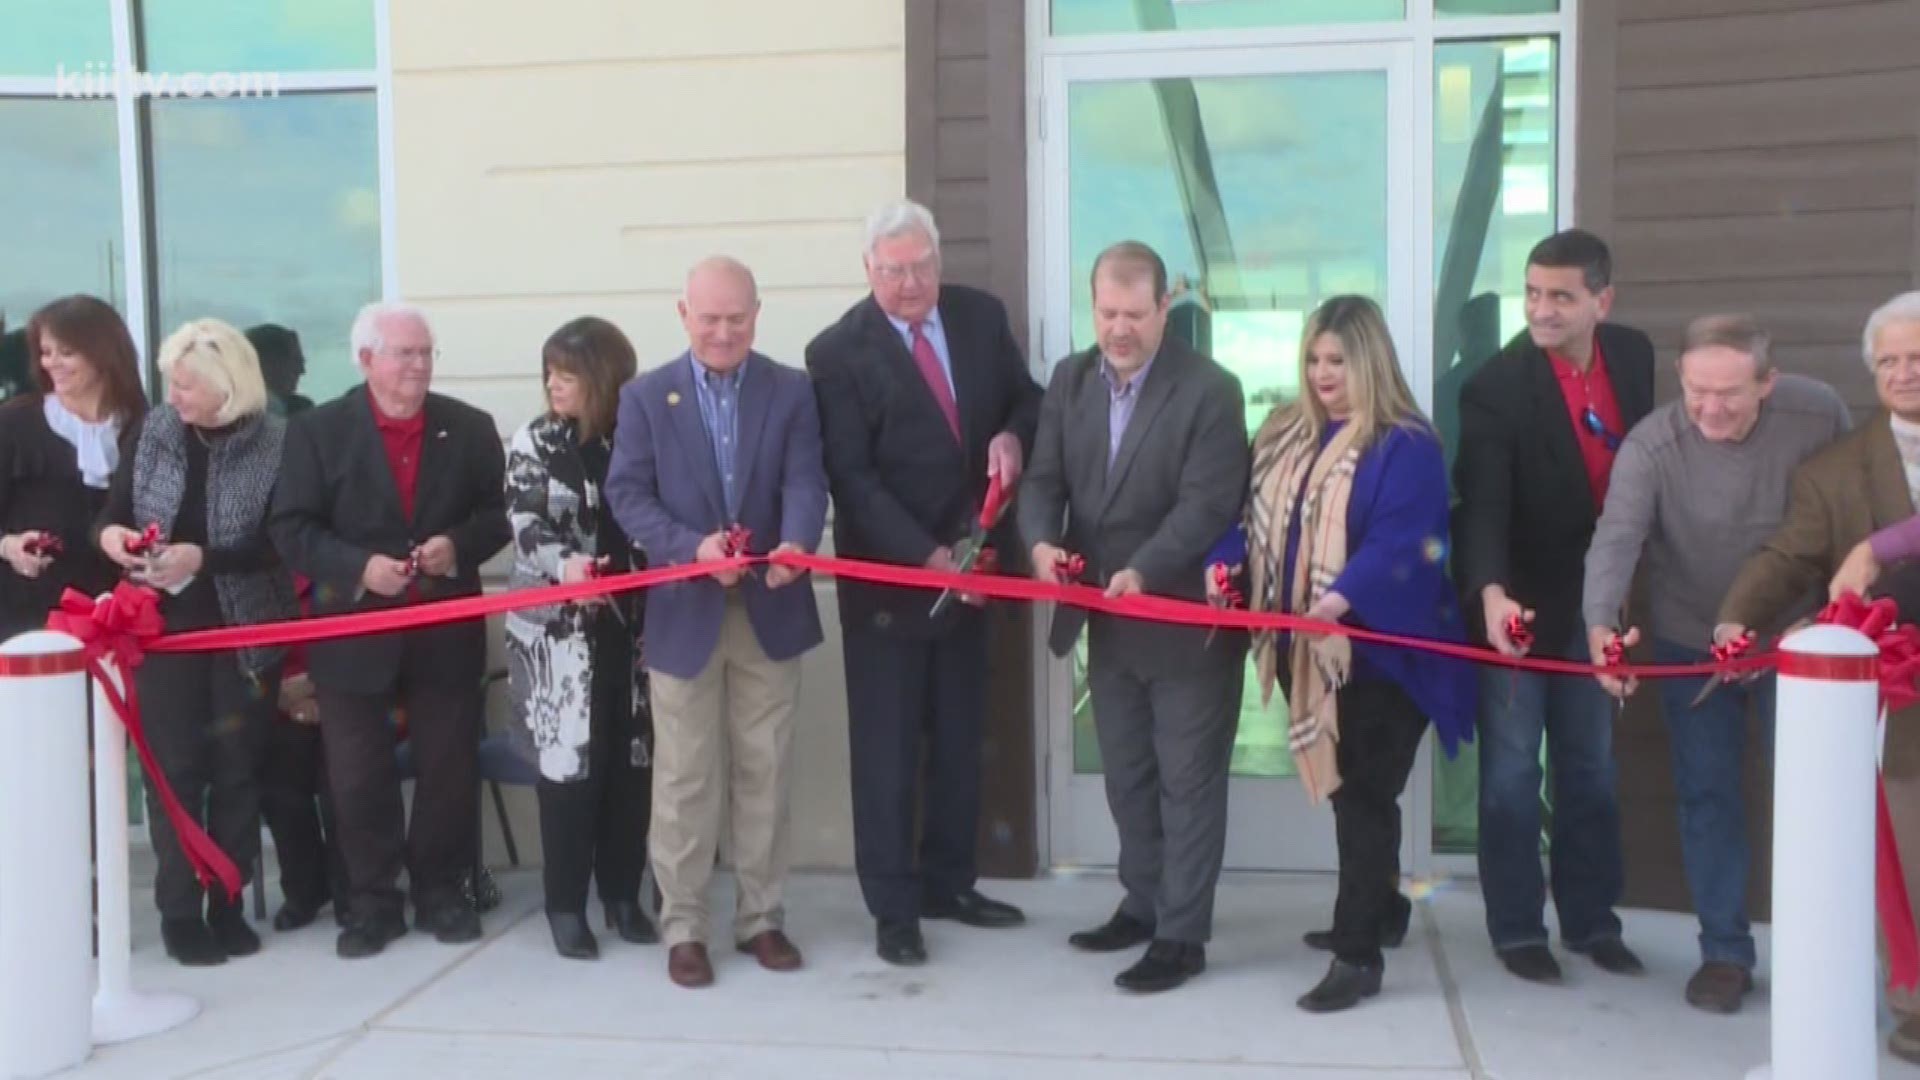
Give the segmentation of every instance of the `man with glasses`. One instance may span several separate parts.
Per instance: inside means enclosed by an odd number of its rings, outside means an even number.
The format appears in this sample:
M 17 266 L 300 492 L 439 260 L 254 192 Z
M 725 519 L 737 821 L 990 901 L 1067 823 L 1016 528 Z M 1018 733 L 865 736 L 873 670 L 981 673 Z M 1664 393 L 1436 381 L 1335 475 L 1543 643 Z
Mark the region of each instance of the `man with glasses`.
M 872 292 L 806 348 L 806 365 L 815 382 L 832 497 L 835 552 L 841 555 L 942 571 L 956 569 L 955 549 L 979 514 L 991 479 L 1013 492 L 1035 433 L 1040 397 L 999 300 L 977 289 L 942 284 L 939 236 L 931 213 L 917 204 L 904 200 L 880 207 L 867 222 L 864 264 Z M 950 919 L 975 927 L 1008 927 L 1025 921 L 1018 908 L 982 896 L 975 887 L 988 662 L 988 626 L 978 599 L 963 596 L 934 615 L 935 593 L 840 580 L 838 591 L 848 699 L 856 867 L 866 903 L 877 924 L 877 955 L 892 964 L 918 964 L 927 959 L 920 919 Z M 1024 545 L 1002 542 L 996 549 L 1016 554 Z
M 1793 470 L 1851 427 L 1846 407 L 1832 388 L 1813 379 L 1774 371 L 1768 335 L 1750 315 L 1714 315 L 1693 321 L 1686 333 L 1677 366 L 1682 399 L 1664 404 L 1632 430 L 1622 446 L 1586 562 L 1584 609 L 1592 661 L 1602 665 L 1643 554 L 1650 595 L 1647 611 L 1629 620 L 1651 633 L 1656 661 L 1675 664 L 1708 661 L 1717 611 L 1744 560 L 1766 542 L 1784 517 Z M 1771 745 L 1773 679 L 1714 687 L 1704 678 L 1661 679 L 1657 684 L 1668 726 L 1685 870 L 1699 920 L 1702 964 L 1686 986 L 1686 1001 L 1707 1012 L 1735 1013 L 1751 984 L 1757 954 L 1747 915 L 1748 852 L 1742 784 L 1749 711 L 1759 712 L 1763 745 Z M 1632 690 L 1632 682 L 1601 675 L 1601 686 L 1620 697 Z
M 351 330 L 351 345 L 366 382 L 333 401 L 303 413 L 290 422 L 271 526 L 276 547 L 291 569 L 311 580 L 314 615 L 393 609 L 481 592 L 480 566 L 508 542 L 502 442 L 488 413 L 428 390 L 439 353 L 425 315 L 405 303 L 374 303 L 362 309 Z M 316 690 L 327 770 L 350 891 L 348 918 L 336 946 L 341 958 L 371 957 L 408 931 L 399 874 L 406 869 L 418 926 L 448 945 L 475 941 L 483 931 L 462 889 L 478 850 L 478 749 L 487 649 L 486 621 L 471 620 L 396 634 L 351 637 L 307 646 L 308 671 Z M 404 717 L 416 773 L 411 816 L 404 812 L 392 717 L 397 709 Z
M 1653 348 L 1645 333 L 1604 322 L 1613 304 L 1610 252 L 1600 238 L 1576 228 L 1544 239 L 1530 253 L 1525 280 L 1526 330 L 1472 376 L 1461 390 L 1459 451 L 1456 461 L 1455 570 L 1476 635 L 1506 656 L 1523 656 L 1533 643 L 1548 657 L 1587 659 L 1587 632 L 1581 616 L 1584 561 L 1625 433 L 1648 414 L 1653 400 Z M 1643 967 L 1621 940 L 1621 924 L 1613 909 L 1622 891 L 1623 869 L 1612 743 L 1615 704 L 1592 678 L 1489 670 L 1485 672 L 1480 736 L 1479 865 L 1491 943 L 1507 968 L 1521 979 L 1552 984 L 1562 978 L 1542 917 L 1546 888 L 1540 857 L 1543 734 L 1552 771 L 1551 883 L 1564 944 L 1612 973 L 1635 974 Z

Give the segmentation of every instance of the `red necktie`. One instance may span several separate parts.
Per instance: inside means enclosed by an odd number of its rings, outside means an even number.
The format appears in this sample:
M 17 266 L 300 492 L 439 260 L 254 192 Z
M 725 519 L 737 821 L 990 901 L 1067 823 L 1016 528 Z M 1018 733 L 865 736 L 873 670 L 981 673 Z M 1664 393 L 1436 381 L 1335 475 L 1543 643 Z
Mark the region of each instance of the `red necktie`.
M 941 410 L 956 441 L 963 441 L 956 403 L 945 373 L 940 364 L 937 353 L 924 332 L 925 323 L 916 323 L 911 326 L 913 358 Z

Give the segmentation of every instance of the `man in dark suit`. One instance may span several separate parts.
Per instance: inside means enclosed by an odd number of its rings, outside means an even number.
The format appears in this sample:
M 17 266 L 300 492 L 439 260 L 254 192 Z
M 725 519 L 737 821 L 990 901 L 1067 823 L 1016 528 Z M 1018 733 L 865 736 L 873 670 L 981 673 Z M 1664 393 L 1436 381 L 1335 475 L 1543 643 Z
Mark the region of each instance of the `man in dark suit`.
M 1589 647 L 1581 613 L 1585 558 L 1605 496 L 1612 464 L 1626 433 L 1650 411 L 1653 397 L 1653 348 L 1645 333 L 1604 322 L 1613 302 L 1610 253 L 1601 239 L 1579 229 L 1545 238 L 1531 252 L 1526 272 L 1526 330 L 1468 380 L 1460 393 L 1460 438 L 1456 461 L 1455 569 L 1476 635 L 1507 656 L 1524 653 L 1508 630 L 1514 619 L 1527 624 L 1544 655 L 1586 661 Z M 1543 732 L 1553 773 L 1552 888 L 1564 944 L 1612 973 L 1641 972 L 1641 962 L 1623 943 L 1616 913 L 1624 876 L 1612 741 L 1616 707 L 1593 678 L 1486 670 L 1480 733 L 1479 866 L 1491 943 L 1510 972 L 1532 982 L 1559 982 L 1562 973 L 1550 949 L 1542 913 L 1546 889 L 1539 856 Z
M 510 539 L 503 494 L 504 461 L 498 432 L 487 413 L 428 390 L 438 350 L 423 314 L 404 304 L 372 304 L 356 319 L 351 338 L 366 384 L 299 416 L 290 426 L 271 527 L 277 547 L 295 571 L 312 580 L 312 612 L 317 615 L 396 608 L 481 592 L 479 567 Z M 477 753 L 487 647 L 485 622 L 474 620 L 398 634 L 347 638 L 308 646 L 308 663 L 319 706 L 327 768 L 351 890 L 350 917 L 336 948 L 342 958 L 371 957 L 407 930 L 398 874 L 408 870 L 417 925 L 447 944 L 477 940 L 480 921 L 461 893 L 462 877 L 472 866 L 478 843 Z M 403 712 L 417 770 L 409 833 L 396 766 L 393 714 Z
M 813 588 L 791 567 L 774 565 L 752 573 L 723 567 L 707 578 L 668 585 L 648 593 L 643 638 L 652 694 L 655 746 L 650 856 L 662 896 L 661 931 L 669 946 L 668 973 L 676 984 L 693 989 L 712 983 L 706 891 L 716 854 L 724 807 L 729 809 L 730 851 L 738 885 L 733 941 L 771 971 L 800 968 L 803 956 L 784 933 L 783 889 L 788 863 L 788 762 L 803 653 L 823 640 Z M 691 342 L 688 353 L 633 380 L 622 392 L 606 492 L 615 517 L 655 567 L 726 559 L 729 527 L 742 525 L 751 533 L 747 552 L 814 552 L 824 529 L 828 498 L 813 391 L 806 375 L 751 351 L 759 305 L 752 273 L 736 260 L 715 256 L 692 270 L 679 309 Z
M 872 293 L 809 343 L 805 359 L 816 386 L 835 508 L 834 540 L 839 555 L 904 565 L 954 569 L 953 549 L 977 515 L 990 477 L 998 476 L 1009 491 L 1017 484 L 1036 423 L 1040 391 L 1029 375 L 1000 301 L 974 289 L 942 284 L 938 231 L 926 208 L 904 201 L 881 207 L 868 221 L 865 265 Z M 927 957 L 919 919 L 943 917 L 981 928 L 1023 923 L 1022 912 L 978 893 L 975 854 L 988 671 L 987 623 L 977 601 L 964 596 L 933 619 L 929 592 L 838 581 L 848 700 L 856 864 L 867 906 L 877 923 L 877 953 L 891 964 L 920 964 Z
M 1067 550 L 1085 558 L 1087 579 L 1115 597 L 1147 593 L 1204 601 L 1206 555 L 1241 518 L 1250 467 L 1241 385 L 1229 372 L 1167 334 L 1167 272 L 1157 253 L 1131 240 L 1108 248 L 1096 261 L 1091 283 L 1097 346 L 1059 361 L 1045 396 L 1033 463 L 1019 507 L 1022 532 L 1031 539 L 1034 576 L 1052 582 Z M 1073 946 L 1092 951 L 1116 951 L 1151 941 L 1143 958 L 1116 978 L 1122 988 L 1141 991 L 1170 990 L 1203 970 L 1225 841 L 1229 767 L 1240 707 L 1246 636 L 1130 620 L 1063 607 L 1055 613 L 1049 644 L 1058 656 L 1071 650 L 1084 623 L 1088 629 L 1088 677 L 1110 807 L 1120 836 L 1119 876 L 1126 895 L 1107 924 L 1071 936 Z

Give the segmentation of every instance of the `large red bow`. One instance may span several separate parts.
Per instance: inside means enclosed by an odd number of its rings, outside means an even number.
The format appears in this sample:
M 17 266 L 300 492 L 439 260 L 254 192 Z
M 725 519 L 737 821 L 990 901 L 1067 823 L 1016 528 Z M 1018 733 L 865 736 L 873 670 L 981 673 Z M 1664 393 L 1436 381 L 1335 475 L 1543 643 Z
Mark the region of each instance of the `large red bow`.
M 98 601 L 68 588 L 48 618 L 48 629 L 69 634 L 84 645 L 88 669 L 121 722 L 142 763 L 146 779 L 166 813 L 191 867 L 203 886 L 211 890 L 216 881 L 225 889 L 229 902 L 238 899 L 242 886 L 241 872 L 181 803 L 154 757 L 142 725 L 134 673 L 144 657 L 146 644 L 165 631 L 155 592 L 123 581 Z M 102 664 L 110 659 L 120 674 L 124 693 Z
M 1850 627 L 1867 636 L 1880 650 L 1878 665 L 1881 703 L 1889 710 L 1897 710 L 1920 700 L 1915 680 L 1920 679 L 1920 628 L 1899 622 L 1897 604 L 1883 597 L 1870 603 L 1848 592 L 1832 602 L 1815 618 L 1820 623 Z M 1883 785 L 1876 776 L 1876 902 L 1887 949 L 1890 986 L 1910 989 L 1920 984 L 1920 934 L 1917 934 Z

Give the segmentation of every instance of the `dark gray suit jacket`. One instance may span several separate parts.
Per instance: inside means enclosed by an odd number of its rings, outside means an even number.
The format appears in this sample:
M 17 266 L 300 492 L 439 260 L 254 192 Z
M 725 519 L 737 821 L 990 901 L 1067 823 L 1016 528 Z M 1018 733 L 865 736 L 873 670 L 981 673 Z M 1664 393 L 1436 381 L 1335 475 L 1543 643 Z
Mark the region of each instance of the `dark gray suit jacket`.
M 1165 338 L 1153 363 L 1111 466 L 1108 461 L 1110 396 L 1097 348 L 1069 356 L 1057 364 L 1042 405 L 1034 452 L 1016 505 L 1023 534 L 1030 542 L 1053 541 L 1087 559 L 1086 584 L 1104 585 L 1113 574 L 1128 568 L 1139 570 L 1150 594 L 1204 600 L 1205 559 L 1214 544 L 1239 521 L 1246 497 L 1250 465 L 1243 396 L 1237 378 L 1173 337 Z M 1113 648 L 1121 662 L 1144 674 L 1183 675 L 1209 659 L 1235 657 L 1244 646 L 1244 635 L 1222 633 L 1208 647 L 1206 630 L 1095 616 L 1091 632 L 1103 651 Z M 1087 616 L 1081 609 L 1061 607 L 1055 613 L 1049 644 L 1058 656 L 1070 650 Z

